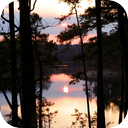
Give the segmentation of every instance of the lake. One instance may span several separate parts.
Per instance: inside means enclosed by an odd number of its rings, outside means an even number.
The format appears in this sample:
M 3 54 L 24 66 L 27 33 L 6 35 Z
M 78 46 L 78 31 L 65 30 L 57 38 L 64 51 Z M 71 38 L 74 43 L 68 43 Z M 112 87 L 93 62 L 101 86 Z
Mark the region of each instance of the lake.
M 58 112 L 55 117 L 51 120 L 51 128 L 70 128 L 72 124 L 72 122 L 76 120 L 76 116 L 70 116 L 75 113 L 74 109 L 76 109 L 81 113 L 83 113 L 81 117 L 85 118 L 84 113 L 86 113 L 87 113 L 87 103 L 85 91 L 83 91 L 84 86 L 84 80 L 81 80 L 77 83 L 73 85 L 69 85 L 69 83 L 72 79 L 71 78 L 71 74 L 72 74 L 65 65 L 62 69 L 52 71 L 51 75 L 50 73 L 50 78 L 51 82 L 48 90 L 44 90 L 43 93 L 43 97 L 44 97 L 49 101 L 50 101 L 55 104 L 49 108 L 50 112 L 58 111 Z M 116 126 L 118 125 L 119 113 L 120 90 L 120 82 L 117 82 L 113 80 L 108 79 L 110 80 L 105 79 L 104 82 L 105 109 L 105 113 L 106 125 L 109 121 L 114 122 L 107 127 L 110 127 Z M 89 99 L 90 107 L 90 113 L 92 117 L 94 113 L 96 110 L 97 112 L 97 103 L 96 88 L 97 84 L 96 80 L 89 80 L 88 83 L 90 101 Z M 2 115 L 8 114 L 10 113 L 10 109 L 8 106 L 2 93 L 0 93 L 0 101 L 1 111 Z M 68 92 L 64 92 L 64 87 L 68 87 Z M 9 99 L 11 99 L 11 93 L 7 92 Z M 81 126 L 79 122 L 76 126 L 76 127 Z M 19 108 L 19 116 L 20 114 L 20 106 Z M 47 128 L 48 127 L 48 123 L 46 123 Z M 5 120 L 7 120 L 6 116 L 5 118 L 4 116 Z

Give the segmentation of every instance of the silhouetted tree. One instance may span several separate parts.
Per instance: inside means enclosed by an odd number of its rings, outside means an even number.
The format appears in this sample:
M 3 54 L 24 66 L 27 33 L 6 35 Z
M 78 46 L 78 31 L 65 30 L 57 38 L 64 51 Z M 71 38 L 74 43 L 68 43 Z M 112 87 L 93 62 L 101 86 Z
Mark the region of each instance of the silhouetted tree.
M 75 109 L 73 110 L 75 110 L 75 114 L 71 114 L 71 116 L 75 116 L 76 118 L 76 119 L 73 123 L 72 121 L 72 125 L 69 127 L 72 128 L 74 126 L 75 126 L 83 128 L 87 127 L 88 119 L 88 114 L 79 112 L 79 110 Z M 91 121 L 90 121 L 92 128 L 96 128 L 97 124 L 97 114 L 95 111 L 92 117 L 90 117 Z M 78 126 L 79 125 L 81 126 Z
M 22 116 L 23 124 L 23 128 L 37 128 L 36 111 L 35 91 L 35 87 L 34 70 L 34 65 L 33 54 L 33 50 L 31 36 L 31 32 L 30 15 L 30 4 L 28 0 L 20 0 L 20 30 L 21 48 L 21 81 L 22 85 L 23 103 L 23 112 Z
M 101 36 L 101 0 L 97 0 L 95 1 L 96 5 L 96 15 L 97 31 L 97 42 L 98 54 L 98 58 L 96 59 L 98 59 L 97 63 L 98 61 L 97 67 L 98 65 L 97 70 L 97 83 L 98 87 L 97 94 L 97 128 L 105 128 L 105 122 L 104 107 L 104 103 L 103 88 L 103 81 L 102 66 L 102 51 Z
M 0 128 L 2 128 L 2 123 L 1 112 L 1 105 L 0 107 Z
M 37 102 L 37 116 L 39 119 L 41 115 L 42 119 L 42 124 L 44 125 L 41 125 L 45 127 L 43 128 L 46 128 L 47 125 L 49 128 L 51 127 L 52 120 L 56 115 L 57 117 L 58 111 L 50 112 L 50 107 L 51 107 L 55 104 L 53 103 L 52 102 L 47 100 L 46 98 L 42 97 L 41 103 L 42 101 L 42 107 L 41 105 L 42 109 L 41 114 L 40 116 L 40 100 L 38 104 Z
M 122 121 L 122 115 L 124 103 L 124 63 L 123 56 L 121 56 L 122 61 L 122 65 L 121 70 L 122 70 L 121 79 L 122 80 L 121 85 L 121 101 L 120 106 L 119 119 L 119 125 Z
M 124 111 L 125 115 L 126 116 L 128 108 L 128 60 L 127 62 L 128 58 L 128 41 L 126 35 L 125 29 L 124 14 L 125 14 L 124 10 L 121 6 L 121 5 L 118 4 L 118 23 L 120 35 L 120 39 L 122 48 L 124 63 L 124 65 L 125 69 L 124 67 L 125 71 L 126 83 L 125 91 L 126 89 L 125 94 L 125 113 Z
M 17 126 L 17 114 L 18 116 L 17 108 L 18 104 L 17 106 L 17 92 L 16 77 L 16 73 L 17 75 L 16 70 L 16 48 L 15 35 L 14 20 L 14 4 L 13 2 L 9 4 L 9 17 L 10 23 L 9 21 L 10 25 L 10 31 L 11 47 L 11 69 L 12 85 L 12 126 L 18 127 Z
M 82 31 L 80 26 L 80 22 L 79 22 L 77 9 L 76 8 L 78 3 L 79 5 L 80 1 L 81 0 L 61 0 L 59 1 L 63 1 L 67 3 L 67 4 L 71 4 L 72 6 L 70 12 L 67 16 L 63 16 L 60 18 L 60 22 L 64 20 L 68 17 L 74 14 L 73 11 L 74 9 L 77 22 L 77 25 L 74 24 L 75 29 L 77 30 L 76 33 L 74 31 L 72 35 L 71 33 L 71 36 L 68 37 L 67 35 L 67 39 L 65 37 L 64 39 L 68 40 L 71 38 L 72 39 L 75 35 L 79 36 L 80 40 L 82 55 L 82 61 L 84 69 L 84 73 L 85 83 L 86 90 L 85 90 L 87 98 L 87 104 L 88 118 L 89 122 L 88 120 L 89 126 L 89 128 L 91 128 L 90 116 L 90 112 L 89 99 L 88 89 L 87 80 L 86 68 L 85 63 L 85 56 L 83 44 Z M 63 40 L 63 35 L 60 35 L 64 33 L 61 33 L 61 34 L 57 37 L 61 39 L 62 38 Z

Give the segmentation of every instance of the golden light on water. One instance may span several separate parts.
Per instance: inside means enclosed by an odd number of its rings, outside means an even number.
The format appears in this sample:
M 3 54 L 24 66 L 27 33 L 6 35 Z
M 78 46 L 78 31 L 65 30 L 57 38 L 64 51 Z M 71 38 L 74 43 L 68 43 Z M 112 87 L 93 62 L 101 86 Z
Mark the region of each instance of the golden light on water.
M 71 85 L 69 85 L 69 81 L 71 81 L 71 76 L 63 73 L 59 74 L 53 74 L 50 79 L 52 81 L 53 81 L 52 85 L 49 89 L 49 96 L 46 96 L 47 100 L 53 103 L 56 103 L 51 107 L 50 108 L 50 112 L 53 112 L 58 111 L 57 117 L 56 115 L 55 118 L 53 118 L 52 122 L 56 122 L 57 123 L 52 123 L 52 127 L 59 128 L 63 128 L 61 127 L 67 128 L 71 126 L 73 121 L 77 120 L 76 119 L 76 117 L 70 115 L 75 114 L 74 109 L 80 110 L 78 111 L 82 113 L 82 117 L 84 117 L 84 113 L 88 114 L 87 109 L 87 99 L 85 94 L 83 95 L 79 95 L 80 93 L 84 93 L 83 91 L 83 87 L 76 84 L 75 86 Z M 110 127 L 113 127 L 118 125 L 119 113 L 119 107 L 115 104 L 113 102 L 109 102 L 111 103 L 105 108 L 105 115 L 106 123 L 110 122 L 110 121 L 114 123 L 110 124 Z M 89 100 L 90 108 L 90 115 L 93 116 L 94 112 L 97 111 L 97 101 L 96 97 L 89 98 L 92 100 Z M 1 107 L 1 111 L 4 118 L 7 121 L 8 118 L 3 115 L 10 114 L 11 110 L 7 104 L 3 104 Z M 18 113 L 19 117 L 21 115 L 20 111 L 20 107 L 18 107 Z M 0 101 L 5 99 L 0 96 Z M 44 95 L 48 93 L 48 91 L 47 91 Z M 82 83 L 79 84 L 82 85 Z M 59 95 L 56 95 L 57 94 Z M 124 115 L 123 116 L 124 118 Z

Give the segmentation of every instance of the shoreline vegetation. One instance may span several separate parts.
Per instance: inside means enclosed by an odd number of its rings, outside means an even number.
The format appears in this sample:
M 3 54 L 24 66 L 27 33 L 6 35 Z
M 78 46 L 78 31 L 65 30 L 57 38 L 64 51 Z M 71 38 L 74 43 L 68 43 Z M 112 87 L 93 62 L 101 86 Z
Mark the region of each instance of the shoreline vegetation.
M 113 70 L 112 70 L 108 68 L 109 69 L 105 68 L 107 69 L 103 69 L 103 78 L 120 78 L 121 76 L 121 71 Z M 90 79 L 96 79 L 97 77 L 97 69 L 93 67 L 91 69 L 89 68 L 88 70 L 88 67 L 86 72 L 87 74 L 87 78 Z M 74 72 L 75 73 L 81 71 L 83 71 L 83 67 L 79 67 L 81 68 L 77 68 Z M 84 79 L 84 75 L 82 73 L 81 78 L 82 79 Z
M 80 71 L 84 71 L 84 69 L 82 63 L 83 62 L 78 62 L 78 64 L 76 58 L 79 59 L 81 58 L 79 57 L 82 57 L 77 55 L 81 53 L 80 46 L 81 45 L 69 45 L 69 48 L 64 51 L 66 52 L 62 53 L 61 53 L 57 56 L 61 61 L 63 65 L 68 65 L 68 68 L 71 68 L 72 67 L 76 69 L 70 72 L 75 73 Z M 121 66 L 122 64 L 121 59 L 119 55 L 111 55 L 111 57 L 105 58 L 107 57 L 103 57 L 103 77 L 106 78 L 110 78 L 121 77 Z M 86 69 L 87 77 L 90 78 L 97 78 L 97 62 L 96 57 L 97 56 L 93 55 L 93 58 L 86 57 L 85 59 L 86 64 L 85 67 L 86 65 Z M 59 51 L 61 50 L 65 47 L 67 46 L 63 45 L 57 45 Z M 84 75 L 83 74 L 81 75 L 82 79 L 84 79 Z M 85 51 L 87 52 L 86 50 L 88 46 L 87 45 Z M 86 53 L 85 56 L 87 56 L 86 54 L 88 53 Z M 114 63 L 117 62 L 119 63 Z
M 110 78 L 120 77 L 121 74 L 115 71 L 105 70 L 103 70 L 103 77 L 105 78 L 112 77 Z M 87 73 L 87 77 L 90 78 L 97 78 L 97 70 L 88 70 Z M 82 77 L 83 79 L 83 76 Z

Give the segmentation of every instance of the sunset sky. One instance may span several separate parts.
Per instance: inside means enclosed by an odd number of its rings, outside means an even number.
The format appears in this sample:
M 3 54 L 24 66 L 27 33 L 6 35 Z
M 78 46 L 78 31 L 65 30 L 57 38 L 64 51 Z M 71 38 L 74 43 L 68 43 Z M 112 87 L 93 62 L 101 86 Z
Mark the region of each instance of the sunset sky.
M 51 24 L 57 24 L 58 22 L 59 21 L 55 20 L 55 17 L 60 17 L 61 15 L 65 15 L 69 13 L 70 11 L 70 7 L 72 6 L 66 5 L 68 4 L 62 2 L 60 3 L 59 4 L 58 0 L 46 0 L 48 1 L 44 2 L 44 4 L 42 0 L 37 0 L 36 6 L 34 11 L 32 12 L 35 12 L 39 14 L 39 15 L 45 19 L 45 21 L 46 21 Z M 64 30 L 66 26 L 58 25 L 55 27 L 48 28 L 42 31 L 44 33 L 49 33 L 50 35 L 50 39 L 56 40 L 55 39 L 56 34 L 58 34 L 63 30 Z M 95 4 L 94 0 L 91 1 L 93 2 L 89 2 L 89 0 L 83 0 L 80 4 L 81 8 L 78 8 L 78 13 L 80 14 L 84 13 L 84 10 L 88 8 L 90 6 L 94 6 Z M 76 19 L 75 16 L 72 16 L 70 20 L 65 21 L 63 22 L 69 24 L 76 23 Z M 77 40 L 75 41 L 72 42 L 74 43 L 78 43 L 79 41 Z M 96 32 L 92 33 L 95 34 L 95 33 Z
M 58 21 L 54 19 L 56 18 L 54 17 L 60 17 L 62 15 L 66 15 L 70 10 L 70 6 L 65 3 L 61 2 L 60 4 L 58 1 L 59 0 L 45 0 L 45 2 L 42 0 L 37 0 L 34 11 L 31 13 L 35 12 L 33 13 L 38 13 L 40 17 L 44 17 L 43 18 L 48 24 L 53 25 L 58 24 Z M 55 36 L 61 32 L 61 31 L 65 29 L 65 26 L 59 25 L 55 26 L 57 27 L 52 27 L 42 30 L 42 33 L 45 33 L 50 34 L 50 39 L 53 40 L 51 39 L 55 40 Z M 95 2 L 94 1 L 96 0 L 82 0 L 80 4 L 81 8 L 76 8 L 78 9 L 78 13 L 81 14 L 85 11 L 84 10 L 88 8 L 89 7 L 95 6 Z M 15 18 L 16 18 L 18 22 L 19 20 L 19 11 L 17 9 L 19 6 L 19 4 L 16 0 L 15 3 Z M 63 22 L 69 24 L 76 23 L 76 19 L 75 16 L 71 16 L 73 17 L 69 20 Z M 92 34 L 88 36 L 92 37 L 90 36 L 94 36 L 96 35 L 96 31 L 93 31 L 88 34 Z M 105 27 L 107 28 L 103 28 L 102 30 L 108 32 L 111 28 L 109 27 Z M 5 12 L 7 15 L 8 18 L 8 7 L 5 8 Z M 72 43 L 75 43 L 80 42 L 77 40 Z M 33 5 L 33 4 L 35 0 L 32 0 L 32 7 Z M 124 6 L 125 8 L 125 4 L 122 3 Z M 11 2 L 11 0 L 6 0 L 9 1 Z M 115 0 L 118 1 L 120 0 Z M 19 26 L 19 21 L 18 24 Z M 87 38 L 88 40 L 88 37 Z
M 87 100 L 85 94 L 84 90 L 83 92 L 83 87 L 84 81 L 80 81 L 80 83 L 73 85 L 68 85 L 68 84 L 71 79 L 71 76 L 63 73 L 59 74 L 54 74 L 50 77 L 52 82 L 51 85 L 51 86 L 48 91 L 43 90 L 43 96 L 53 103 L 56 103 L 51 107 L 50 108 L 50 112 L 53 112 L 57 110 L 58 112 L 57 116 L 56 116 L 54 121 L 57 121 L 57 123 L 51 125 L 57 128 L 63 127 L 64 126 L 66 127 L 71 126 L 72 121 L 75 121 L 75 117 L 71 116 L 71 114 L 74 114 L 74 109 L 76 108 L 80 111 L 78 112 L 87 113 L 87 108 L 86 104 Z M 115 126 L 118 124 L 119 110 L 118 106 L 111 102 L 110 105 L 111 108 L 109 109 L 105 109 L 106 121 L 106 122 L 113 121 L 115 122 L 110 126 Z M 5 100 L 5 99 L 1 92 L 0 95 L 0 101 L 2 115 L 8 114 L 10 113 L 10 109 L 8 105 Z M 97 105 L 96 97 L 94 97 L 89 100 L 90 106 L 90 114 L 93 115 L 94 111 L 97 111 Z M 68 94 L 63 92 L 63 87 L 65 86 L 68 86 L 69 90 Z M 7 92 L 7 94 L 11 102 L 11 93 Z M 19 109 L 18 113 L 20 116 L 20 107 L 18 107 Z M 18 98 L 18 103 L 19 101 L 19 96 Z M 7 119 L 6 117 L 3 118 Z
M 43 18 L 48 24 L 52 25 L 56 25 L 58 26 L 54 27 L 50 27 L 43 30 L 42 29 L 42 33 L 45 33 L 50 34 L 50 38 L 51 40 L 55 40 L 55 36 L 61 32 L 61 31 L 65 29 L 66 26 L 61 25 L 63 24 L 58 25 L 56 24 L 58 24 L 59 21 L 54 18 L 59 17 L 61 17 L 61 15 L 65 15 L 69 13 L 70 11 L 70 7 L 72 6 L 66 5 L 68 4 L 62 2 L 60 3 L 59 4 L 58 0 L 46 0 L 45 2 L 41 0 L 37 0 L 34 11 L 31 12 L 34 13 L 38 13 L 40 17 L 44 17 Z M 92 2 L 91 2 L 88 0 L 84 0 L 82 1 L 81 1 L 80 5 L 81 7 L 76 9 L 78 9 L 78 14 L 81 14 L 85 12 L 83 11 L 89 7 L 89 6 L 93 6 L 95 5 L 94 1 L 96 0 L 92 0 Z M 17 9 L 19 6 L 19 2 L 15 1 L 15 17 L 17 20 L 16 19 L 16 24 L 20 25 L 19 24 L 19 10 Z M 62 23 L 70 24 L 75 23 L 76 23 L 76 19 L 75 16 L 72 16 L 70 20 L 67 20 Z M 4 10 L 5 13 L 7 18 L 8 18 L 8 8 L 7 6 Z M 32 0 L 32 8 L 33 6 L 34 0 Z M 92 34 L 95 34 L 95 32 L 92 32 L 91 35 L 91 36 L 93 36 Z M 77 40 L 72 43 L 78 42 L 80 41 Z

